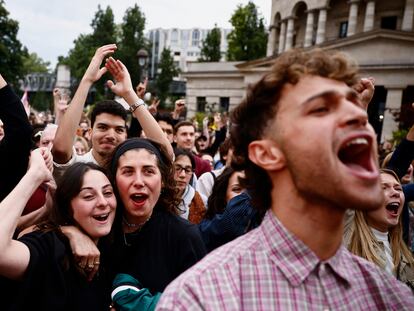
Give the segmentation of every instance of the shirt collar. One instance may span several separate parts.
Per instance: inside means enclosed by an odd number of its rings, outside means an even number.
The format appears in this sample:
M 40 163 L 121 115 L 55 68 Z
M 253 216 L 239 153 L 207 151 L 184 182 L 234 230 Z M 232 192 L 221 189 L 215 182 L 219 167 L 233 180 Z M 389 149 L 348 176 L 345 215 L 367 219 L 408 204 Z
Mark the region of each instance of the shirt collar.
M 270 258 L 276 265 L 284 275 L 291 285 L 295 287 L 304 282 L 311 272 L 318 268 L 322 264 L 328 264 L 334 272 L 340 277 L 349 283 L 351 277 L 344 264 L 347 250 L 342 245 L 333 257 L 326 261 L 322 262 L 310 248 L 299 239 L 287 230 L 270 209 L 266 215 L 261 226 L 263 234 L 263 242 L 266 246 Z

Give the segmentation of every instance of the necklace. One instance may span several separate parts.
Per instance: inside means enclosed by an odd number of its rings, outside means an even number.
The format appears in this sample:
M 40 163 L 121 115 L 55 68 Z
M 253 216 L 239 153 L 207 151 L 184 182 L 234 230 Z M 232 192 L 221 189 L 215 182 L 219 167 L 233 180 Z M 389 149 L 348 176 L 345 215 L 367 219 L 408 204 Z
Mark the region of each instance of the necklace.
M 129 223 L 123 215 L 123 222 L 127 227 L 132 228 L 136 228 L 140 229 L 150 220 L 151 216 L 151 214 L 144 222 L 137 224 L 133 223 Z
M 133 233 L 137 233 L 141 231 L 142 227 L 150 220 L 151 216 L 151 214 L 145 221 L 139 224 L 129 223 L 123 215 L 122 220 L 124 225 L 125 224 L 128 228 L 132 228 L 135 229 Z M 127 246 L 131 246 L 132 244 L 127 242 L 126 234 L 124 230 L 123 232 L 123 236 L 125 245 Z

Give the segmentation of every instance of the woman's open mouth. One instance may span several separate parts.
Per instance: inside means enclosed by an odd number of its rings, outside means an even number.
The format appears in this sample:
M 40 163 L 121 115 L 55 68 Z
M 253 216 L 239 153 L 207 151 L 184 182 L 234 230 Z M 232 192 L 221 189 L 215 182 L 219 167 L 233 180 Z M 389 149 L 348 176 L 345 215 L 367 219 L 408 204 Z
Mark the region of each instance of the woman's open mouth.
M 386 205 L 386 209 L 391 216 L 397 217 L 399 214 L 400 203 L 396 202 L 391 202 Z

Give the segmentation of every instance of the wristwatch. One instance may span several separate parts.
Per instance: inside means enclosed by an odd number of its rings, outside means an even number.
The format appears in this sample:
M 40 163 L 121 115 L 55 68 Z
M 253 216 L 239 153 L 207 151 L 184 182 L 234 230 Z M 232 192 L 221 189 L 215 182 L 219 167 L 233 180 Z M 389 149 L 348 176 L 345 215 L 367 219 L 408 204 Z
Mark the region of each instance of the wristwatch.
M 133 113 L 134 113 L 135 110 L 139 107 L 143 105 L 145 105 L 145 103 L 142 99 L 138 99 L 138 101 L 134 104 L 129 107 L 130 112 Z

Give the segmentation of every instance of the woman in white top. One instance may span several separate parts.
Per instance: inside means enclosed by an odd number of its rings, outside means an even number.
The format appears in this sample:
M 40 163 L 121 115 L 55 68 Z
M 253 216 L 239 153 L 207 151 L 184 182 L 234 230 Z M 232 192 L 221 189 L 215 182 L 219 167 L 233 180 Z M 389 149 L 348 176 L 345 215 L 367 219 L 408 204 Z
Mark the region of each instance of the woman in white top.
M 353 223 L 350 242 L 348 247 L 351 252 L 372 262 L 394 275 L 401 281 L 407 284 L 414 290 L 414 258 L 402 238 L 401 214 L 405 199 L 400 181 L 395 173 L 390 170 L 383 169 L 381 172 L 381 181 L 384 192 L 385 201 L 382 207 L 372 211 L 356 211 Z

